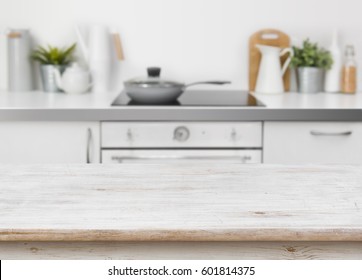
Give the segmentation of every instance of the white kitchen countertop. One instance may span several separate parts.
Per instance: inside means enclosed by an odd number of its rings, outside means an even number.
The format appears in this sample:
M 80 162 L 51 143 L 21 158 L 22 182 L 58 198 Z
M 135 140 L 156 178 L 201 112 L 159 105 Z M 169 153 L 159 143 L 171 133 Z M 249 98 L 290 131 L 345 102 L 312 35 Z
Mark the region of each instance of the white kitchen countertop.
M 109 108 L 112 101 L 117 95 L 117 93 L 108 92 L 108 93 L 96 95 L 90 93 L 78 95 L 73 95 L 61 93 L 48 93 L 40 91 L 26 92 L 14 92 L 0 91 L 0 109 L 63 109 L 68 109 L 105 108 Z
M 0 121 L 117 121 L 130 121 L 135 120 L 152 121 L 239 121 L 347 121 L 362 121 L 362 92 L 354 95 L 325 93 L 313 94 L 288 93 L 276 95 L 263 95 L 257 94 L 256 97 L 267 107 L 176 107 L 153 106 L 137 107 L 111 107 L 110 105 L 119 93 L 111 92 L 96 96 L 92 94 L 74 95 L 68 95 L 61 93 L 47 93 L 37 91 L 33 92 L 20 92 L 16 93 L 6 92 L 0 92 Z
M 274 109 L 362 109 L 362 93 L 353 94 L 331 93 L 305 94 L 295 93 L 284 93 L 286 94 L 270 95 L 266 95 L 256 94 L 255 96 L 267 106 L 267 108 Z
M 17 109 L 57 109 L 77 108 L 81 109 L 92 108 L 109 108 L 111 103 L 119 93 L 115 92 L 109 92 L 96 96 L 90 93 L 78 95 L 73 95 L 61 93 L 46 93 L 41 91 L 25 92 L 14 92 L 0 91 L 0 109 L 16 108 Z M 362 109 L 362 93 L 354 94 L 328 93 L 308 94 L 288 93 L 276 94 L 271 95 L 261 94 L 255 94 L 256 97 L 265 104 L 267 108 L 276 109 L 357 109 Z

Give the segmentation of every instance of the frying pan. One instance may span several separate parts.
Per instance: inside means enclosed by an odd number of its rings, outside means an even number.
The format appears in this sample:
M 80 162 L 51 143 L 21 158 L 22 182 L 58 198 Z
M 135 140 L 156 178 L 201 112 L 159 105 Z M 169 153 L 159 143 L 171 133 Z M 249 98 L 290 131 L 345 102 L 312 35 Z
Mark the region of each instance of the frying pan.
M 179 98 L 186 88 L 197 85 L 204 84 L 221 85 L 228 84 L 232 83 L 228 81 L 208 81 L 198 82 L 187 84 L 182 83 L 173 81 L 165 80 L 160 79 L 161 68 L 155 67 L 151 67 L 147 68 L 148 78 L 144 79 L 134 79 L 124 82 L 125 89 L 126 93 L 131 99 L 137 103 L 144 104 L 167 104 L 175 102 Z

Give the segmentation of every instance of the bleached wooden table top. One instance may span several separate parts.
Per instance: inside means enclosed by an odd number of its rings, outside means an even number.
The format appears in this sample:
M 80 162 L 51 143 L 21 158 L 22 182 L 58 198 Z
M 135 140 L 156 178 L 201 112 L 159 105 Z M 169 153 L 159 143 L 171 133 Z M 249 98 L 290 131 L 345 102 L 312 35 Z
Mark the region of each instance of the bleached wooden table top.
M 0 241 L 362 241 L 362 166 L 281 166 L 226 164 L 200 165 L 122 164 L 120 165 L 0 165 Z

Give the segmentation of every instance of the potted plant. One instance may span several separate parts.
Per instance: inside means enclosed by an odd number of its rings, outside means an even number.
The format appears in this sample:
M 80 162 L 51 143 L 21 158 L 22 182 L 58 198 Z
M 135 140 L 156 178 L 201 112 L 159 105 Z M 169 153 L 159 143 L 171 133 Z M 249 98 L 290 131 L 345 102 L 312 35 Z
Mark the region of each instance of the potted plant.
M 32 56 L 33 60 L 38 61 L 40 64 L 41 75 L 43 87 L 44 91 L 49 92 L 59 92 L 61 91 L 56 84 L 55 77 L 55 70 L 56 68 L 62 73 L 65 69 L 73 60 L 73 54 L 76 47 L 76 43 L 66 48 L 59 48 L 51 46 L 50 45 L 46 48 L 39 46 L 32 52 Z
M 322 92 L 324 89 L 324 85 L 325 71 L 330 69 L 333 64 L 333 60 L 330 52 L 324 49 L 319 47 L 317 43 L 311 43 L 308 39 L 303 42 L 302 48 L 297 47 L 293 45 L 294 55 L 291 62 L 291 67 L 297 69 L 298 83 L 299 92 L 304 93 L 313 93 Z

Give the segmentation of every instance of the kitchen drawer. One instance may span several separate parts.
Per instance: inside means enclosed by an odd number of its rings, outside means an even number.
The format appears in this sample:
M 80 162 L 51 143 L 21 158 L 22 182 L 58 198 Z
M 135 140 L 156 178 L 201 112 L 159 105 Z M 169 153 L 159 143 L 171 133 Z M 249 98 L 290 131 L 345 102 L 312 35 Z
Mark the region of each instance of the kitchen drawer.
M 264 163 L 279 164 L 362 164 L 362 123 L 334 122 L 266 122 L 264 126 Z
M 199 150 L 194 149 L 190 150 L 186 149 L 170 150 L 166 149 L 162 150 L 157 150 L 153 149 L 147 150 L 140 149 L 128 150 L 102 150 L 102 163 L 157 163 L 188 162 L 193 163 L 198 162 L 210 162 L 254 164 L 261 163 L 262 158 L 262 154 L 261 150 L 233 150 L 229 149 L 219 150 L 209 150 L 205 149 Z
M 258 148 L 262 147 L 262 122 L 165 122 L 141 122 L 103 122 L 101 127 L 102 139 L 102 148 L 201 148 Z

